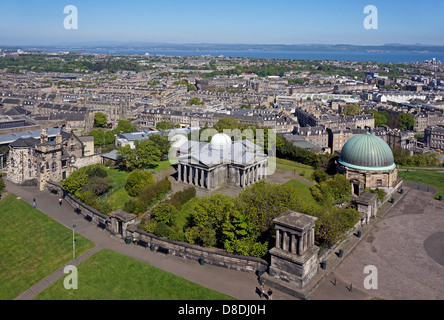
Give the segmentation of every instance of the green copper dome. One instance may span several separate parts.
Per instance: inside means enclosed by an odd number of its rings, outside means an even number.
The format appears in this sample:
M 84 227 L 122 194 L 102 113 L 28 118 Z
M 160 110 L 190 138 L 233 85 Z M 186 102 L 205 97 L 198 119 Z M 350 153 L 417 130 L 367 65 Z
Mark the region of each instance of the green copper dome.
M 380 138 L 367 132 L 366 134 L 357 135 L 348 140 L 342 149 L 338 162 L 343 165 L 355 169 L 376 171 L 383 170 L 389 170 L 395 168 L 395 165 L 392 151 L 386 142 Z

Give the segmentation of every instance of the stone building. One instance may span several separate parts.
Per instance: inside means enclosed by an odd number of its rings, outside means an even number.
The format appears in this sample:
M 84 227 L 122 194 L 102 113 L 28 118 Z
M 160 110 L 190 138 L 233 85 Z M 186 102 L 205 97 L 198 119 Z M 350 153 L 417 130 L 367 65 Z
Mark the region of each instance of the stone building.
M 177 172 L 178 181 L 208 190 L 215 189 L 226 185 L 244 188 L 258 181 L 266 178 L 266 171 L 267 157 L 259 147 L 248 140 L 236 141 L 232 142 L 229 136 L 222 133 L 218 133 L 213 136 L 210 143 L 192 141 L 188 142 L 179 149 Z
M 424 132 L 424 136 L 425 144 L 426 146 L 431 148 L 444 150 L 444 127 L 427 127 Z
M 359 196 L 364 189 L 373 188 L 395 188 L 398 184 L 398 170 L 393 158 L 393 154 L 389 146 L 381 139 L 367 132 L 366 134 L 360 134 L 353 137 L 346 143 L 342 149 L 337 165 L 337 169 L 339 173 L 344 174 L 346 178 L 350 181 L 352 189 L 352 193 Z
M 45 189 L 46 181 L 59 181 L 66 178 L 75 170 L 85 165 L 96 163 L 95 158 L 86 156 L 84 142 L 72 132 L 59 131 L 53 140 L 47 136 L 46 130 L 42 130 L 41 139 L 27 138 L 20 138 L 9 145 L 9 156 L 7 162 L 7 180 L 18 184 L 22 184 L 31 181 L 35 181 L 41 190 Z

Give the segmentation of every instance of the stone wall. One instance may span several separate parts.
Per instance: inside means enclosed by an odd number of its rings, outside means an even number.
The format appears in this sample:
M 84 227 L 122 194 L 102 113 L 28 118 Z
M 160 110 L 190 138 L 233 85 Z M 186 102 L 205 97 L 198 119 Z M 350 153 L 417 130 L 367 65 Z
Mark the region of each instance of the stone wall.
M 102 158 L 100 154 L 96 154 L 96 155 L 89 156 L 77 158 L 73 166 L 77 168 L 80 168 L 91 165 L 96 164 L 102 163 Z
M 8 173 L 6 179 L 14 183 L 19 184 L 23 183 L 25 181 L 31 180 L 37 178 L 37 167 L 35 162 L 34 151 L 32 148 L 10 148 L 10 154 L 7 160 L 6 166 L 8 169 Z
M 155 250 L 191 260 L 199 261 L 202 257 L 205 263 L 221 267 L 247 272 L 255 272 L 258 270 L 268 271 L 268 262 L 259 258 L 231 254 L 216 248 L 207 248 L 159 237 L 143 230 L 139 230 L 136 224 L 130 224 L 128 227 L 123 223 L 122 238 L 129 237 L 133 243 L 143 242 L 148 246 L 154 245 Z M 64 191 L 61 185 L 55 182 L 48 181 L 46 187 L 49 191 L 57 194 L 62 197 L 73 207 L 75 212 L 82 215 L 88 220 L 96 224 L 103 229 L 107 230 L 114 235 L 119 234 L 111 222 L 111 217 L 101 213 L 95 209 L 82 203 L 73 196 Z

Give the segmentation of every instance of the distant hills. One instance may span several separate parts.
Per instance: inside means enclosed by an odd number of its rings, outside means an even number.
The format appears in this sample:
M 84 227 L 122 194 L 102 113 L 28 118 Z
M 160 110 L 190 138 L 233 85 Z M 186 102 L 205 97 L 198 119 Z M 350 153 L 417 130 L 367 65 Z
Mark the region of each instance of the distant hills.
M 444 53 L 444 46 L 416 44 L 399 44 L 393 43 L 376 46 L 368 46 L 344 44 L 337 44 L 333 45 L 327 44 L 295 44 L 291 45 L 279 44 L 209 44 L 205 43 L 185 44 L 181 44 L 142 42 L 112 43 L 111 42 L 94 43 L 68 44 L 37 46 L 0 46 L 5 49 L 29 49 L 27 50 L 62 49 L 70 50 L 93 49 L 122 50 L 172 50 L 195 51 L 278 51 L 282 52 L 301 51 L 314 51 L 321 52 L 325 51 L 332 52 L 407 52 L 430 53 Z

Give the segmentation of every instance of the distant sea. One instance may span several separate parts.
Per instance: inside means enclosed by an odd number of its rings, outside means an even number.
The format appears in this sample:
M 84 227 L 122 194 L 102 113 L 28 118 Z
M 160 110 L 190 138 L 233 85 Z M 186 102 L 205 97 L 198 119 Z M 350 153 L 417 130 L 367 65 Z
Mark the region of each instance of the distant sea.
M 216 57 L 222 55 L 226 57 L 248 57 L 255 58 L 278 59 L 315 60 L 355 61 L 360 62 L 368 61 L 384 63 L 388 63 L 421 62 L 435 58 L 440 61 L 444 62 L 444 53 L 422 52 L 369 52 L 349 51 L 345 52 L 331 51 L 263 51 L 256 50 L 236 51 L 221 50 L 217 51 L 178 50 L 156 49 L 139 50 L 123 49 L 112 50 L 108 49 L 56 49 L 52 48 L 43 50 L 48 51 L 58 51 L 81 52 L 99 53 L 108 54 L 134 54 L 143 55 L 148 52 L 151 55 L 186 56 L 197 56 L 208 55 Z

